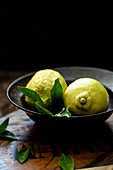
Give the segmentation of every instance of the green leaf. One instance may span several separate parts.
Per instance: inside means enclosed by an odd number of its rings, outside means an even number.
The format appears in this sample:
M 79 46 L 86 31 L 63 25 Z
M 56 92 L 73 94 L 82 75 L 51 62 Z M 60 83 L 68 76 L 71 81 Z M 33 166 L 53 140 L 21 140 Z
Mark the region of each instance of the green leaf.
M 20 151 L 18 153 L 17 157 L 18 161 L 22 164 L 26 161 L 29 155 L 30 149 L 26 147 L 25 148 L 25 144 Z
M 31 98 L 34 103 L 36 102 L 40 103 L 38 104 L 45 108 L 45 106 L 42 100 L 38 94 L 37 93 L 37 92 L 28 88 L 20 86 L 18 86 L 18 87 L 24 95 L 30 98 Z
M 63 89 L 59 81 L 59 77 L 57 80 L 56 78 L 53 88 L 51 90 L 51 111 L 55 113 L 57 113 L 62 109 L 63 105 Z
M 59 116 L 64 117 L 62 116 L 71 117 L 71 113 L 67 110 L 72 106 L 68 105 L 60 114 L 55 114 L 55 116 Z
M 4 122 L 2 122 L 2 124 L 0 126 L 0 134 L 4 132 L 4 131 L 7 127 L 9 122 L 9 118 L 7 118 L 7 120 L 6 118 Z
M 38 111 L 43 114 L 47 115 L 51 115 L 52 116 L 54 114 L 52 113 L 48 110 L 47 109 L 42 107 L 43 106 L 40 106 L 38 102 L 35 102 L 35 106 Z
M 60 167 L 64 170 L 74 170 L 74 162 L 71 156 L 72 155 L 70 155 L 67 153 L 63 154 L 62 154 L 59 159 L 58 162 L 59 167 Z
M 35 91 L 25 87 L 18 86 L 18 87 L 24 95 L 32 99 L 37 110 L 41 113 L 48 115 L 53 115 L 51 112 L 46 109 L 44 104 L 40 97 Z
M 5 131 L 1 133 L 0 136 L 1 137 L 5 138 L 16 139 L 15 135 L 9 131 L 5 130 L 3 130 Z

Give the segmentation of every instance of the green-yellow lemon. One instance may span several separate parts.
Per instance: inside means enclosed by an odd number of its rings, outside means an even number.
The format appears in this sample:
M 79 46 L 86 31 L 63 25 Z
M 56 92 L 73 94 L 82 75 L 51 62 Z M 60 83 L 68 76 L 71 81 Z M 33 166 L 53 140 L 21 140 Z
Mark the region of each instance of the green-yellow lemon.
M 46 70 L 41 70 L 35 73 L 35 74 L 31 79 L 26 86 L 26 87 L 35 91 L 36 91 L 43 101 L 47 109 L 49 109 L 51 104 L 51 90 L 54 84 L 56 79 L 59 78 L 59 81 L 63 89 L 63 93 L 64 93 L 67 87 L 66 81 L 65 80 L 62 75 L 58 72 L 54 70 L 50 69 L 44 69 Z M 26 96 L 25 99 L 26 102 L 28 106 L 32 109 L 34 108 L 34 105 L 31 99 Z
M 103 85 L 98 81 L 94 79 L 90 78 L 81 78 L 76 80 L 68 86 L 64 94 L 64 104 L 66 108 L 68 105 L 72 105 L 71 106 L 69 110 L 74 114 L 77 115 L 86 115 L 98 113 L 103 111 L 107 110 L 107 109 L 109 105 L 109 95 L 107 91 Z

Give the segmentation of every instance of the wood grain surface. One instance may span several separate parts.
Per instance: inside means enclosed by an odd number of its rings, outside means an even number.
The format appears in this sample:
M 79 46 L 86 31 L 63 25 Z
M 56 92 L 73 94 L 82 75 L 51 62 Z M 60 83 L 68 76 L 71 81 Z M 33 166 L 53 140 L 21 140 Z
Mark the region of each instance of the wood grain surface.
M 17 138 L 17 140 L 0 139 L 0 169 L 8 170 L 10 169 L 19 170 L 34 169 L 32 170 L 39 169 L 54 169 L 59 170 L 58 161 L 59 158 L 62 153 L 69 153 L 72 157 L 74 161 L 75 165 L 75 169 L 83 168 L 84 169 L 96 169 L 94 170 L 100 169 L 104 170 L 108 169 L 109 170 L 113 169 L 113 124 L 113 115 L 107 121 L 100 124 L 96 124 L 91 127 L 83 127 L 81 124 L 81 128 L 73 127 L 69 127 L 65 128 L 62 126 L 59 130 L 59 127 L 54 128 L 50 126 L 49 127 L 36 124 L 21 110 L 17 110 L 16 112 L 11 113 L 4 117 L 0 119 L 0 123 L 8 117 L 10 118 L 9 124 L 7 129 L 15 134 Z M 20 150 L 23 144 L 31 149 L 31 154 L 29 159 L 24 163 L 22 165 L 18 162 L 17 157 L 17 151 Z
M 16 79 L 21 76 L 30 72 L 29 70 L 22 70 L 24 71 L 16 70 L 13 71 L 9 70 L 0 70 L 0 118 L 6 115 L 7 114 L 17 110 L 17 108 L 9 102 L 8 97 L 7 99 L 6 93 L 7 89 L 10 84 L 11 83 Z

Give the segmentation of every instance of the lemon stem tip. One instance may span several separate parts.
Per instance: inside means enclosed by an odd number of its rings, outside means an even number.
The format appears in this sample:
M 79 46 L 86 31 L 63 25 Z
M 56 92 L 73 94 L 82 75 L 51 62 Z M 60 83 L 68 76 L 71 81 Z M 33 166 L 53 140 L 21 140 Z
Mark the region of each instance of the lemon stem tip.
M 80 104 L 85 104 L 86 103 L 86 99 L 84 98 L 80 98 L 79 102 L 80 100 Z

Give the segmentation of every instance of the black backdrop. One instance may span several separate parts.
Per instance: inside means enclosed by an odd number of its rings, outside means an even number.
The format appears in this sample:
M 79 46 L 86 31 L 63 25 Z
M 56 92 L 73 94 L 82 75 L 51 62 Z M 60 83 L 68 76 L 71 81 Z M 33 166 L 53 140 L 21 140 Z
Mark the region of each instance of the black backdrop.
M 5 69 L 18 70 L 22 69 L 37 70 L 45 68 L 50 68 L 62 66 L 83 66 L 98 67 L 113 70 L 112 62 L 113 54 L 113 11 L 111 5 L 103 4 L 75 4 L 69 3 L 51 4 L 43 3 L 43 2 L 36 6 L 29 4 L 30 5 L 12 7 L 10 6 L 2 10 L 1 9 L 0 18 L 0 69 Z

